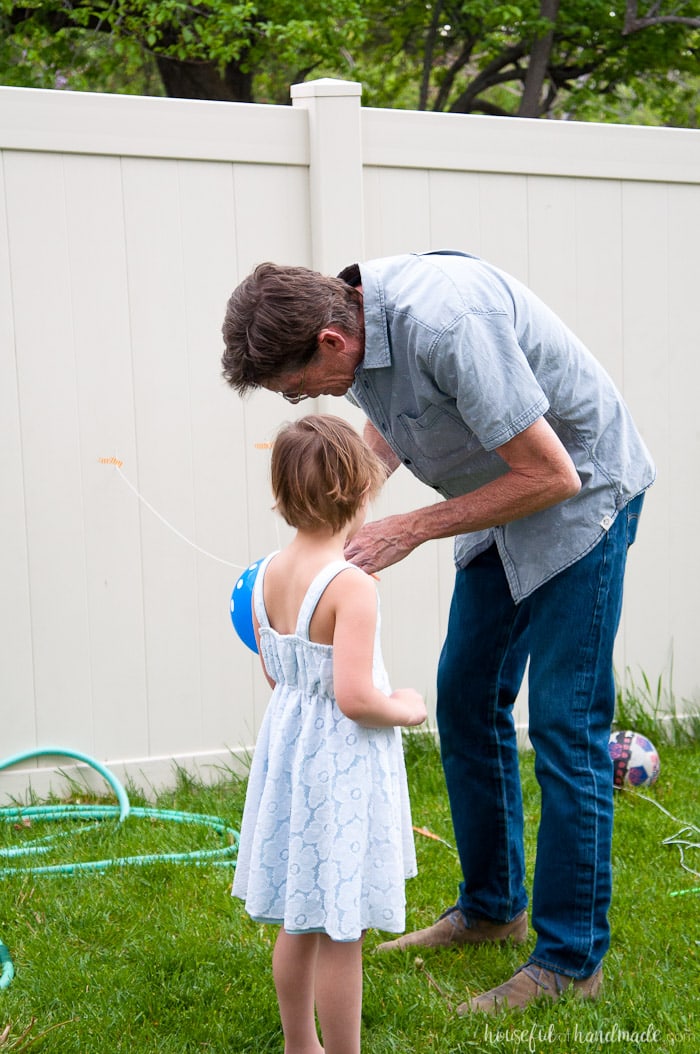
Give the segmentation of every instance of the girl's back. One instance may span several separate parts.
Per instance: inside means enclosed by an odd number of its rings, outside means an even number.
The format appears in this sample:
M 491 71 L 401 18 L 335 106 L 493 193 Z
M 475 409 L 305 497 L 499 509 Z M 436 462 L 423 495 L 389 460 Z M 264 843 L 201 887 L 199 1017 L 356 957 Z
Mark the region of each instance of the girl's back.
M 318 930 L 337 940 L 356 940 L 369 926 L 400 933 L 405 927 L 404 879 L 415 874 L 416 867 L 400 730 L 394 727 L 366 728 L 344 715 L 334 696 L 333 644 L 309 638 L 316 612 L 320 612 L 319 626 L 327 630 L 343 591 L 336 589 L 337 599 L 322 600 L 336 581 L 367 578 L 364 573 L 340 560 L 329 562 L 314 577 L 299 606 L 293 626 L 293 602 L 287 611 L 280 586 L 287 571 L 291 576 L 288 595 L 297 597 L 296 584 L 305 574 L 284 564 L 280 553 L 263 562 L 257 576 L 253 600 L 260 628 L 261 658 L 276 685 L 260 731 L 251 768 L 233 893 L 245 899 L 248 912 L 258 921 L 282 922 L 289 933 Z M 378 690 L 388 692 L 388 679 L 381 660 L 378 618 L 373 672 Z M 265 598 L 271 595 L 277 618 L 277 629 L 271 626 Z

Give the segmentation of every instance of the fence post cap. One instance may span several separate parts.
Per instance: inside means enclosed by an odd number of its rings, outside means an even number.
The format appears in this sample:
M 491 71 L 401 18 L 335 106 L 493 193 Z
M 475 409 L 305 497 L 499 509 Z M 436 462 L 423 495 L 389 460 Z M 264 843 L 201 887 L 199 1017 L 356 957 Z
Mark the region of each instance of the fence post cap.
M 316 80 L 291 85 L 290 91 L 292 99 L 299 98 L 336 96 L 362 96 L 362 84 L 358 82 L 347 81 L 331 78 L 321 78 Z

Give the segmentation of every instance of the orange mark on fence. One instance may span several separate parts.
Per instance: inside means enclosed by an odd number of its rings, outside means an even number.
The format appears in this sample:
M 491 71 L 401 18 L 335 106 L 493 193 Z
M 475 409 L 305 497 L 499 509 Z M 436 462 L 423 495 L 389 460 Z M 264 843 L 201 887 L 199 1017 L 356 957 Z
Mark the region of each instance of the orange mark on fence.
M 123 461 L 113 456 L 107 458 L 103 457 L 98 458 L 98 462 L 102 464 L 110 465 L 114 465 L 120 469 L 123 465 Z

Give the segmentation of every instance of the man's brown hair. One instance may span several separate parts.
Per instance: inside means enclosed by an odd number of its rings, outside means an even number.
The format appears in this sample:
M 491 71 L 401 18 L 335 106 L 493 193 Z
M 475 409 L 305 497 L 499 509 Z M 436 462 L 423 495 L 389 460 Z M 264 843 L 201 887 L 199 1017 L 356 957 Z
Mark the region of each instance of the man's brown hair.
M 370 499 L 378 493 L 386 477 L 385 467 L 364 440 L 348 422 L 334 415 L 312 414 L 286 424 L 281 428 L 273 445 L 271 465 L 272 487 L 277 509 L 289 525 L 296 528 L 316 530 L 320 527 L 330 527 L 336 532 L 352 520 L 367 495 Z
M 262 263 L 236 288 L 229 299 L 222 329 L 225 347 L 222 359 L 222 371 L 228 383 L 241 394 L 306 365 L 318 350 L 318 336 L 325 327 L 336 325 L 352 337 L 362 333 L 363 320 L 360 293 L 342 280 L 326 276 L 306 268 Z

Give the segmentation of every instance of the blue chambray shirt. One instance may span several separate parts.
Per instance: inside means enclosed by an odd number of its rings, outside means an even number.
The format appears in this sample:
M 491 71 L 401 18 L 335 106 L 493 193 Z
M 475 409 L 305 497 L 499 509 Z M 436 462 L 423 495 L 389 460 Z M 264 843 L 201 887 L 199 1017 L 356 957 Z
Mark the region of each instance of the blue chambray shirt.
M 414 475 L 446 498 L 467 494 L 509 470 L 495 450 L 544 415 L 573 460 L 583 486 L 575 497 L 521 519 L 488 530 L 459 535 L 455 540 L 455 563 L 461 569 L 495 540 L 516 603 L 593 548 L 611 524 L 619 510 L 653 483 L 656 468 L 618 389 L 591 353 L 551 310 L 518 280 L 476 257 L 455 252 L 400 255 L 360 264 L 364 300 L 365 354 L 347 398 L 359 406 Z

